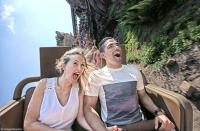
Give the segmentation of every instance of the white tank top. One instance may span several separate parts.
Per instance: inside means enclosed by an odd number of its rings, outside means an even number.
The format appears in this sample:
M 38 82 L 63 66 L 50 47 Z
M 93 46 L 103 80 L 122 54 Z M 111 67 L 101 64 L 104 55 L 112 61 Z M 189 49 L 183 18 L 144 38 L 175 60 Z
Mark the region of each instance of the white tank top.
M 79 92 L 78 83 L 72 85 L 71 92 L 70 90 L 70 95 L 66 104 L 67 105 L 62 106 L 59 101 L 56 94 L 55 87 L 55 78 L 48 78 L 47 81 L 46 88 L 45 90 L 43 99 L 40 110 L 40 115 L 38 120 L 42 122 L 41 123 L 48 125 L 50 127 L 58 129 L 63 129 L 68 131 L 72 131 L 71 127 L 76 117 L 77 117 L 79 105 Z

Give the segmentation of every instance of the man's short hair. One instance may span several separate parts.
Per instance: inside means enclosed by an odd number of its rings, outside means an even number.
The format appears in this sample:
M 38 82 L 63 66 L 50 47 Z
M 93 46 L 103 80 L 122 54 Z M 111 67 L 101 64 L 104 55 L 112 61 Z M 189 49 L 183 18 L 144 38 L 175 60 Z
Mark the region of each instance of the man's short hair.
M 104 52 L 105 45 L 104 44 L 107 40 L 111 39 L 115 39 L 111 37 L 106 37 L 102 39 L 99 43 L 99 50 L 100 52 Z

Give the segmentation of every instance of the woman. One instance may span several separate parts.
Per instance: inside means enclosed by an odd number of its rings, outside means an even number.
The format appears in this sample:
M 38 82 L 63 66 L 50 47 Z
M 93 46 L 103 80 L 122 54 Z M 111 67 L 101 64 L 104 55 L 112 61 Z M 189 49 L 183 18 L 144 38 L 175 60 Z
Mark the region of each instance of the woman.
M 85 119 L 83 115 L 83 100 L 84 94 L 83 83 L 81 78 L 84 77 L 84 72 L 87 65 L 86 60 L 84 56 L 83 50 L 79 48 L 76 48 L 66 52 L 57 62 L 56 68 L 59 72 L 61 76 L 54 78 L 49 78 L 40 80 L 37 85 L 30 101 L 25 118 L 24 125 L 24 130 L 51 131 L 59 130 L 72 131 L 71 127 L 73 123 L 76 118 L 81 126 L 88 130 L 91 130 Z
M 96 46 L 93 46 L 90 50 L 86 50 L 85 53 L 86 55 L 85 56 L 88 63 L 93 64 L 93 66 L 96 66 L 96 68 L 103 68 L 101 67 L 105 66 L 105 64 L 104 60 L 100 57 L 100 53 Z

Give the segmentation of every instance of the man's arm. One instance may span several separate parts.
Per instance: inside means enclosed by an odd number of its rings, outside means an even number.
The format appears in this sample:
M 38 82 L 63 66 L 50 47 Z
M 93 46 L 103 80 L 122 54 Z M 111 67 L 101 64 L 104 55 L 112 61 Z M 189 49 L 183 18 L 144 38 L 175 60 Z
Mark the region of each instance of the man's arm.
M 141 90 L 136 91 L 138 92 L 138 94 L 139 98 L 145 108 L 149 110 L 149 111 L 153 113 L 157 108 L 158 110 L 158 108 L 147 94 L 145 90 L 143 89 Z
M 163 114 L 165 113 L 160 112 L 160 113 L 157 117 L 156 115 L 155 122 L 155 129 L 159 128 L 158 127 L 158 124 L 161 123 L 162 123 L 161 127 L 158 129 L 163 130 L 161 129 L 165 130 L 170 131 L 174 129 L 174 124 L 167 118 L 168 117 Z M 147 94 L 145 90 L 143 88 L 142 90 L 138 90 L 138 94 L 141 101 L 145 108 L 149 110 L 149 111 L 153 113 L 154 111 L 158 109 L 158 108 Z
M 85 95 L 84 100 L 84 114 L 86 119 L 88 123 L 91 127 L 93 130 L 98 131 L 107 131 L 107 130 L 104 124 L 101 120 L 99 115 L 98 114 L 95 109 L 98 98 L 97 96 L 89 96 Z

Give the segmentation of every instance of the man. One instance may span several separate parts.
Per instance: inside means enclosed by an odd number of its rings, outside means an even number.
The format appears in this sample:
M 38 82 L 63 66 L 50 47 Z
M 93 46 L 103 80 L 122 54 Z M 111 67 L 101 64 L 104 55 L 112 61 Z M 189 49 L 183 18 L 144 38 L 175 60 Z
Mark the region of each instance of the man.
M 122 52 L 120 47 L 116 41 L 111 37 L 105 37 L 100 43 L 100 54 L 106 61 L 106 66 L 101 69 L 92 72 L 88 78 L 89 84 L 86 90 L 84 102 L 84 112 L 86 119 L 93 130 L 98 131 L 106 131 L 109 129 L 114 130 L 115 125 L 116 125 L 124 130 L 133 130 L 138 131 L 159 129 L 158 128 L 159 123 L 161 123 L 159 130 L 163 130 L 170 131 L 174 129 L 174 125 L 154 103 L 151 99 L 146 93 L 144 89 L 143 80 L 140 71 L 135 67 L 121 64 L 122 58 Z M 144 120 L 140 107 L 138 103 L 138 97 L 146 108 L 156 116 L 154 120 Z M 97 102 L 99 96 L 101 107 L 101 113 L 102 121 L 98 114 L 94 109 Z M 110 127 L 112 128 L 105 128 Z

